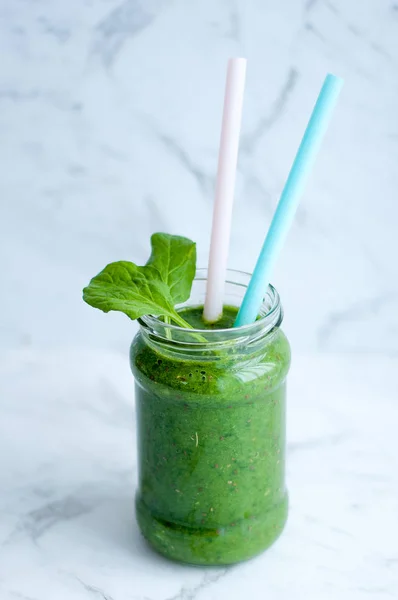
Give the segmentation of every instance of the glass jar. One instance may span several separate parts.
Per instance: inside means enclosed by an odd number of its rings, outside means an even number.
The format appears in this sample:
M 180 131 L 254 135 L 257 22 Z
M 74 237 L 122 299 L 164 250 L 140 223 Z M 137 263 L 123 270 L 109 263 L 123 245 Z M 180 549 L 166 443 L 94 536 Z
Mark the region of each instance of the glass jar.
M 257 321 L 252 324 L 232 329 L 190 330 L 167 324 L 160 319 L 148 316 L 140 319 L 140 329 L 131 346 L 130 361 L 136 384 L 136 401 L 138 436 L 138 460 L 139 482 L 136 498 L 136 514 L 142 534 L 155 549 L 172 559 L 193 564 L 214 565 L 232 564 L 252 557 L 270 546 L 281 533 L 287 518 L 288 503 L 285 482 L 285 382 L 290 362 L 290 346 L 280 327 L 283 315 L 278 292 L 270 285 Z M 240 306 L 250 275 L 229 270 L 225 296 L 227 306 Z M 206 270 L 198 270 L 193 286 L 189 306 L 203 305 L 206 285 Z

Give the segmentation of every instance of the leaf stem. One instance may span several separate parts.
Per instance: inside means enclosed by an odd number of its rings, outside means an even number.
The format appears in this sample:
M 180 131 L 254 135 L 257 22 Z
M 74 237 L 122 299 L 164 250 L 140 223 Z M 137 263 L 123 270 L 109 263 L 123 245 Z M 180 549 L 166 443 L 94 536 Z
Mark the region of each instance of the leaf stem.
M 176 312 L 173 315 L 172 319 L 181 327 L 189 330 L 190 329 L 195 329 Z M 195 335 L 193 332 L 192 337 L 196 338 L 199 342 L 206 343 L 207 339 L 203 336 L 199 334 L 195 333 Z
M 172 338 L 172 334 L 171 330 L 167 327 L 165 327 L 165 332 L 166 338 L 171 340 Z M 171 323 L 171 319 L 170 317 L 165 315 L 164 317 L 164 321 L 165 325 L 169 325 Z

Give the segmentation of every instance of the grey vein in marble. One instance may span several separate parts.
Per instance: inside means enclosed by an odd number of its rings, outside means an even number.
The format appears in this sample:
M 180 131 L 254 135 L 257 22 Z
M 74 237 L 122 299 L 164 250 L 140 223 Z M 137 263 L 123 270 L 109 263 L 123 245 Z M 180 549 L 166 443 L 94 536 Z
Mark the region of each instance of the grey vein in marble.
M 361 32 L 357 27 L 350 23 L 347 26 L 349 31 L 355 36 L 358 37 L 362 37 L 362 33 Z
M 165 600 L 195 600 L 198 594 L 204 590 L 208 588 L 221 579 L 229 572 L 229 569 L 224 569 L 220 571 L 216 569 L 216 572 L 211 571 L 207 572 L 201 581 L 196 586 L 188 588 L 184 586 L 182 588 L 177 594 L 171 597 L 166 598 Z
M 99 599 L 104 600 L 114 600 L 112 596 L 108 594 L 99 588 L 95 586 L 88 584 L 85 582 L 79 577 L 75 578 L 78 580 L 85 590 L 85 591 L 89 592 L 90 596 L 90 597 Z
M 385 50 L 379 43 L 370 40 L 369 44 L 373 51 L 392 62 L 395 62 L 393 58 L 390 53 Z
M 326 0 L 325 3 L 325 4 L 331 12 L 332 12 L 336 15 L 339 15 L 340 13 L 339 9 L 331 2 L 328 0 Z
M 229 5 L 230 9 L 229 16 L 229 30 L 227 33 L 227 37 L 233 40 L 239 44 L 241 37 L 241 21 L 239 12 L 236 0 L 229 0 Z
M 43 16 L 42 16 L 38 18 L 38 20 L 45 34 L 49 35 L 55 38 L 59 43 L 63 44 L 67 42 L 71 36 L 71 31 L 65 27 L 54 25 L 50 20 Z
M 272 201 L 272 196 L 265 186 L 262 182 L 260 178 L 253 174 L 247 172 L 244 174 L 245 186 L 245 192 L 250 195 L 254 202 L 258 203 L 258 204 L 263 212 L 266 208 L 270 213 L 273 209 Z
M 332 338 L 338 336 L 340 327 L 349 327 L 356 322 L 365 319 L 369 316 L 376 316 L 384 306 L 392 302 L 397 302 L 398 297 L 396 293 L 389 292 L 369 299 L 369 298 L 362 299 L 341 310 L 330 312 L 327 316 L 324 323 L 320 327 L 318 331 L 318 345 L 320 349 L 325 349 Z
M 39 600 L 37 599 L 39 598 L 28 595 L 22 594 L 22 593 L 11 590 L 10 589 L 10 593 L 12 597 L 21 600 Z
M 21 91 L 11 88 L 6 89 L 0 89 L 0 99 L 7 99 L 11 100 L 15 102 L 28 102 L 36 99 L 40 96 L 40 92 L 35 89 L 27 91 Z
M 97 25 L 96 32 L 94 39 L 94 53 L 99 55 L 106 67 L 110 67 L 115 60 L 118 54 L 127 40 L 137 35 L 151 24 L 157 13 L 164 5 L 166 0 L 126 0 L 115 8 Z
M 319 0 L 306 0 L 305 5 L 304 3 L 304 8 L 306 12 L 311 12 L 315 7 L 318 4 Z
M 75 496 L 68 496 L 65 498 L 49 502 L 37 509 L 30 511 L 23 520 L 18 530 L 19 534 L 26 534 L 35 542 L 45 533 L 52 528 L 60 523 L 74 519 L 94 510 L 96 505 L 86 499 Z M 15 534 L 11 536 L 10 541 L 14 540 Z
M 327 41 L 325 37 L 314 24 L 309 22 L 304 23 L 304 28 L 323 42 Z
M 169 135 L 165 134 L 158 134 L 159 139 L 179 162 L 194 178 L 198 186 L 207 198 L 214 187 L 214 179 L 205 173 L 201 168 L 194 164 L 191 158 L 184 148 L 173 138 Z
M 371 49 L 377 54 L 394 63 L 396 62 L 394 58 L 382 45 L 382 44 L 371 39 L 358 26 L 351 21 L 344 18 L 339 10 L 330 2 L 326 1 L 326 5 L 336 16 L 341 23 L 343 23 L 349 32 L 359 39 L 368 44 Z M 307 30 L 324 42 L 328 41 L 327 40 L 324 34 L 311 22 L 306 22 L 304 26 L 306 30 Z
M 256 127 L 251 133 L 246 133 L 241 137 L 240 152 L 243 154 L 251 155 L 256 149 L 258 142 L 262 137 L 271 127 L 275 125 L 278 120 L 282 115 L 293 91 L 298 82 L 299 74 L 295 67 L 291 67 L 287 74 L 284 82 L 270 110 L 270 114 L 261 118 Z

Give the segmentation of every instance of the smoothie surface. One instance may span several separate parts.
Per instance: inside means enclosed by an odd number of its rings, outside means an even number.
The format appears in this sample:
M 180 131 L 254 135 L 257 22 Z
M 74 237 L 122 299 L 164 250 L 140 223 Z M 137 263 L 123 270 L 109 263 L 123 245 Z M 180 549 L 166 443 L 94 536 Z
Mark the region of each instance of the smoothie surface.
M 205 329 L 209 330 L 220 329 L 225 329 L 232 328 L 238 312 L 238 308 L 231 306 L 225 306 L 223 310 L 223 315 L 219 320 L 213 323 L 209 323 L 203 320 L 203 306 L 184 308 L 178 311 L 181 316 L 195 329 Z

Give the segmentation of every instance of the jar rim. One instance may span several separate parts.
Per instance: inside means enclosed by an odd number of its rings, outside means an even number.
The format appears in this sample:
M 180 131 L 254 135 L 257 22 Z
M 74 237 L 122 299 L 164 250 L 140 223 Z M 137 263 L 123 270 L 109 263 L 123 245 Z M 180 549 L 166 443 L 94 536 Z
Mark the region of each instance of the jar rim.
M 190 338 L 190 343 L 197 345 L 204 344 L 193 339 L 195 335 L 206 335 L 206 344 L 221 343 L 224 341 L 230 341 L 234 340 L 239 341 L 243 338 L 251 338 L 265 335 L 282 323 L 283 313 L 279 294 L 274 286 L 269 284 L 259 311 L 260 316 L 255 322 L 234 328 L 196 329 L 187 329 L 171 323 L 166 323 L 156 316 L 148 315 L 143 316 L 138 319 L 139 323 L 143 328 L 159 335 L 159 328 L 164 332 L 168 331 L 173 337 L 173 332 L 176 334 L 187 334 Z M 228 284 L 246 288 L 251 278 L 251 274 L 243 271 L 232 269 L 227 269 L 226 285 Z M 194 281 L 205 281 L 207 278 L 207 268 L 197 268 Z M 191 306 L 183 302 L 179 307 L 187 306 Z

